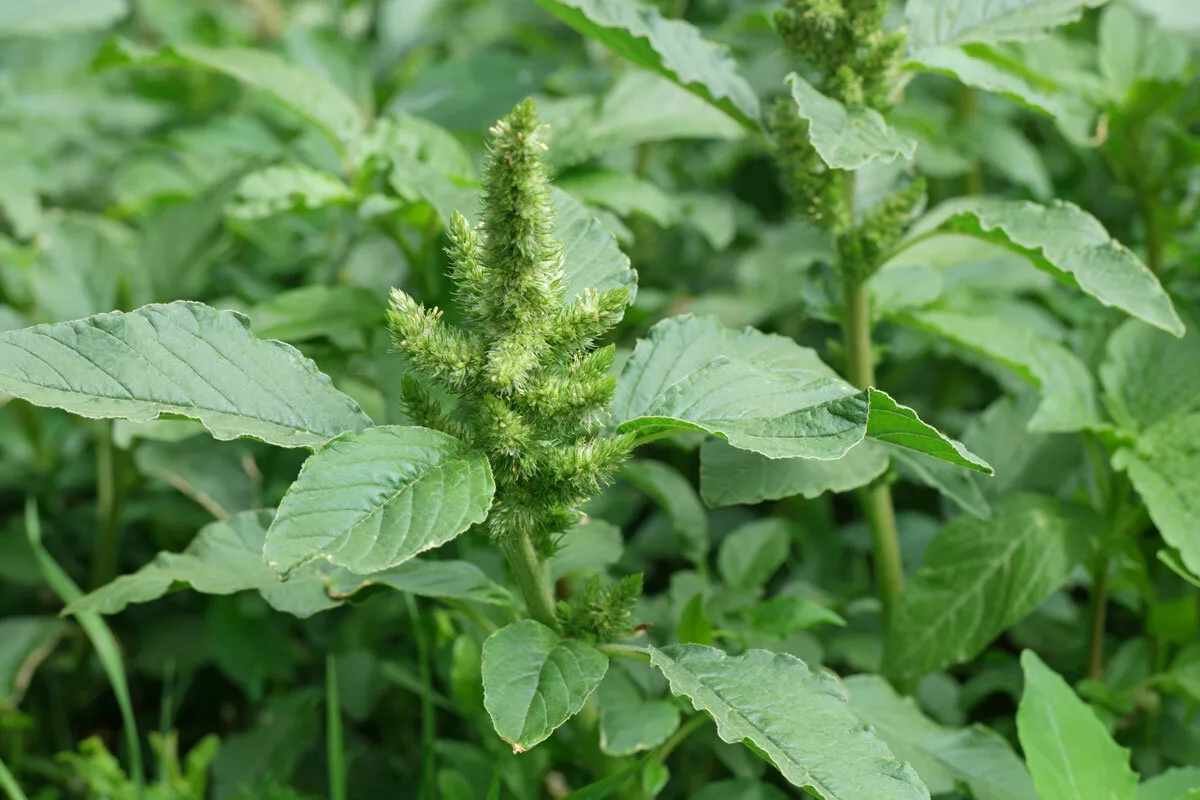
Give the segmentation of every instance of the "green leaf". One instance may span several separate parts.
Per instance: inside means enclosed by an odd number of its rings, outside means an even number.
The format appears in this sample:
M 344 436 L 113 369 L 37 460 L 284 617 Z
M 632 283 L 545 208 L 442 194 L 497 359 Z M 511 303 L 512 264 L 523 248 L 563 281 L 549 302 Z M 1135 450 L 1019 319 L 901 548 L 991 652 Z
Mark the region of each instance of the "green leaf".
M 431 560 L 413 558 L 395 567 L 366 575 L 359 575 L 347 570 L 335 570 L 327 578 L 329 596 L 339 599 L 347 598 L 374 586 L 384 587 L 398 591 L 445 601 L 465 601 L 512 607 L 514 599 L 508 590 L 492 581 L 480 568 L 469 562 L 449 559 Z
M 97 58 L 97 66 L 104 67 L 128 65 L 149 66 L 190 66 L 225 74 L 249 86 L 267 93 L 315 125 L 342 151 L 350 150 L 366 129 L 366 121 L 360 109 L 342 90 L 322 75 L 283 60 L 279 56 L 260 50 L 237 47 L 213 48 L 191 45 L 178 45 L 154 51 L 123 40 L 110 41 Z
M 615 774 L 598 780 L 570 793 L 567 797 L 573 800 L 605 800 L 613 795 L 641 772 L 650 761 L 650 757 L 646 757 L 625 767 Z
M 664 674 L 674 695 L 688 697 L 697 710 L 705 711 L 715 720 L 720 738 L 729 743 L 743 742 L 770 761 L 792 785 L 812 789 L 825 800 L 928 800 L 929 794 L 911 767 L 895 758 L 886 745 L 858 720 L 847 705 L 844 690 L 831 674 L 813 670 L 793 656 L 752 649 L 734 657 L 712 648 L 692 644 L 650 649 L 651 663 Z
M 723 580 L 728 587 L 736 589 L 760 589 L 787 560 L 791 547 L 791 527 L 788 521 L 777 517 L 767 517 L 742 525 L 727 535 L 722 541 L 718 552 L 717 565 Z
M 1110 335 L 1099 371 L 1105 405 L 1115 422 L 1131 434 L 1142 431 L 1170 417 L 1186 414 L 1200 409 L 1200 332 L 1191 327 L 1182 339 L 1175 338 L 1136 320 L 1127 320 Z
M 679 642 L 684 644 L 693 643 L 707 646 L 712 644 L 713 638 L 713 630 L 712 625 L 704 610 L 705 600 L 705 592 L 699 591 L 691 598 L 682 609 L 676 629 L 676 637 Z
M 343 341 L 381 323 L 385 317 L 386 301 L 382 296 L 365 287 L 345 285 L 331 286 L 317 284 L 279 292 L 265 302 L 251 308 L 247 312 L 253 330 L 258 337 L 295 342 L 306 341 L 320 337 Z
M 373 424 L 352 400 L 334 388 L 329 379 L 295 349 L 279 342 L 257 340 L 250 332 L 248 319 L 237 313 L 217 310 L 198 303 L 182 301 L 164 305 L 149 305 L 132 312 L 103 314 L 79 320 L 0 333 L 0 389 L 37 405 L 58 407 L 84 417 L 148 421 L 167 413 L 198 419 L 218 440 L 247 436 L 285 447 L 316 447 L 343 432 L 361 430 Z
M 483 645 L 483 663 L 484 703 L 498 734 L 519 753 L 534 747 L 581 709 L 588 698 L 601 682 L 608 668 L 608 657 L 583 641 L 562 638 L 552 630 L 534 620 L 524 620 L 507 626 L 490 635 Z
M 553 581 L 575 573 L 601 571 L 617 563 L 621 558 L 624 551 L 624 541 L 620 528 L 604 520 L 592 518 L 585 523 L 573 526 L 562 537 L 554 554 L 547 561 Z
M 267 528 L 273 516 L 271 511 L 250 511 L 204 526 L 183 553 L 160 552 L 152 562 L 135 573 L 123 576 L 70 603 L 64 614 L 118 614 L 129 605 L 150 602 L 183 585 L 205 594 L 227 595 L 250 590 L 257 591 L 276 609 L 303 618 L 340 605 L 340 601 L 329 598 L 323 574 L 314 567 L 302 568 L 283 582 L 263 561 L 262 554 Z
M 1171 550 L 1159 550 L 1156 554 L 1157 559 L 1164 564 L 1177 575 L 1198 588 L 1200 588 L 1200 576 L 1193 573 L 1184 565 L 1177 551 Z
M 197 437 L 189 441 L 175 442 L 149 441 L 141 444 L 134 452 L 134 462 L 141 473 L 166 482 L 200 505 L 217 519 L 229 519 L 233 514 L 259 506 L 260 488 L 247 472 L 245 460 L 249 455 L 242 446 L 216 442 L 206 437 Z
M 125 0 L 37 0 L 37 2 L 18 2 L 4 3 L 0 8 L 0 37 L 13 36 L 35 36 L 58 35 L 81 31 L 106 28 L 125 16 L 129 10 L 129 3 Z
M 812 499 L 826 492 L 841 493 L 866 485 L 884 473 L 890 465 L 886 449 L 866 440 L 854 446 L 839 460 L 823 461 L 802 458 L 772 459 L 757 453 L 738 449 L 719 439 L 709 439 L 701 447 L 700 495 L 711 508 L 740 504 L 756 504 L 765 500 L 775 500 L 797 495 Z
M 1078 21 L 1087 7 L 1101 4 L 1105 0 L 1009 0 L 999 3 L 988 0 L 908 0 L 905 11 L 910 49 L 916 51 L 939 45 L 959 45 L 975 42 L 991 43 L 1028 40 L 1038 37 L 1048 29 Z
M 875 161 L 886 164 L 899 157 L 906 161 L 912 159 L 915 153 L 916 142 L 892 128 L 876 110 L 864 107 L 845 107 L 838 101 L 824 95 L 794 72 L 787 77 L 800 118 L 808 122 L 808 138 L 825 164 L 833 169 L 857 170 Z
M 259 219 L 287 212 L 320 208 L 333 205 L 350 205 L 355 199 L 353 190 L 334 175 L 300 164 L 271 166 L 251 173 L 243 178 L 225 211 L 231 216 L 240 219 Z
M 1101 721 L 1060 676 L 1051 669 L 1030 649 L 1020 655 L 1026 685 L 1017 711 L 1017 726 L 1021 743 L 1035 784 L 1041 797 L 1059 800 L 1133 800 L 1139 779 L 1129 766 L 1129 751 L 1116 745 Z
M 708 784 L 692 797 L 692 800 L 787 800 L 788 796 L 778 789 L 768 784 L 750 780 L 735 779 L 720 781 Z
M 890 674 L 900 677 L 916 677 L 972 659 L 1009 626 L 1023 618 L 1063 584 L 1070 572 L 1088 553 L 1089 537 L 1104 524 L 1090 508 L 1035 495 L 1018 495 L 994 506 L 992 516 L 985 521 L 968 515 L 956 519 L 940 529 L 926 551 L 922 568 L 907 584 L 893 612 L 886 637 L 884 662 Z
M 928 718 L 910 697 L 901 698 L 883 678 L 871 675 L 855 675 L 844 680 L 851 710 L 878 733 L 898 757 L 911 764 L 933 794 L 952 793 L 960 782 L 968 786 L 974 800 L 1039 800 L 1027 768 L 1004 738 L 988 728 L 978 725 L 962 729 L 950 729 Z
M 628 756 L 657 746 L 666 740 L 679 726 L 681 712 L 676 704 L 667 700 L 648 700 L 626 671 L 622 669 L 609 669 L 597 691 L 597 699 L 600 710 L 600 746 L 603 752 L 612 757 Z
M 1139 436 L 1135 447 L 1120 450 L 1113 456 L 1113 467 L 1127 471 L 1133 485 L 1145 503 L 1151 518 L 1165 541 L 1177 550 L 1185 566 L 1194 573 L 1200 574 L 1200 538 L 1197 534 L 1197 526 L 1200 521 L 1200 413 L 1182 417 L 1170 417 L 1147 430 Z
M 787 638 L 798 631 L 809 630 L 820 625 L 846 626 L 846 620 L 840 615 L 809 598 L 793 595 L 779 595 L 743 608 L 741 612 L 755 631 L 780 639 Z
M 1168 770 L 1162 774 L 1148 780 L 1141 784 L 1135 796 L 1135 800 L 1183 800 L 1188 797 L 1188 791 L 1200 790 L 1200 767 L 1176 767 Z
M 707 512 L 689 481 L 678 470 L 661 462 L 641 459 L 628 462 L 619 473 L 621 478 L 631 483 L 647 495 L 667 513 L 684 556 L 694 563 L 703 562 L 710 546 Z
M 1194 35 L 1200 32 L 1200 8 L 1195 5 L 1188 0 L 1133 0 L 1134 5 L 1153 18 L 1157 26 L 1165 30 L 1181 33 L 1189 33 Z
M 586 207 L 571 195 L 557 188 L 552 188 L 552 196 L 555 208 L 555 235 L 564 245 L 563 285 L 565 297 L 570 300 L 590 289 L 601 291 L 622 287 L 627 289 L 630 302 L 637 296 L 637 273 L 633 270 L 629 257 L 622 252 L 614 235 L 604 227 Z
M 71 628 L 68 623 L 54 616 L 16 616 L 0 619 L 0 712 L 10 712 L 19 705 L 38 667 L 53 651 L 62 637 Z
M 992 469 L 986 463 L 970 452 L 960 443 L 946 436 L 922 421 L 911 408 L 901 405 L 884 392 L 873 388 L 868 390 L 869 400 L 869 416 L 866 435 L 881 442 L 923 454 L 968 469 L 991 475 Z
M 951 464 L 897 448 L 891 452 L 901 474 L 911 480 L 935 489 L 968 513 L 981 518 L 988 518 L 991 513 L 990 505 L 984 496 L 976 474 L 958 468 Z
M 283 498 L 267 536 L 263 555 L 274 571 L 286 572 L 317 557 L 359 573 L 370 573 L 396 566 L 424 551 L 442 545 L 486 517 L 495 487 L 487 457 L 450 435 L 419 427 L 386 426 L 336 437 L 306 461 L 298 477 Z
M 1038 388 L 1042 399 L 1036 412 L 1029 422 L 1029 430 L 1043 432 L 1071 432 L 1100 426 L 1102 422 L 1092 377 L 1086 365 L 1072 352 L 1056 342 L 1027 328 L 1014 326 L 997 318 L 946 311 L 928 310 L 900 317 L 900 321 L 949 340 L 969 350 L 1001 363 Z
M 606 208 L 625 218 L 636 213 L 646 216 L 662 227 L 669 227 L 679 220 L 679 210 L 674 200 L 651 182 L 632 174 L 614 170 L 589 170 L 575 172 L 556 181 L 558 187 L 589 203 Z
M 1027 202 L 976 197 L 951 200 L 935 208 L 913 226 L 909 238 L 924 237 L 939 229 L 964 233 L 1006 246 L 1027 256 L 1034 265 L 1097 299 L 1105 305 L 1117 308 L 1177 336 L 1183 336 L 1184 324 L 1175 311 L 1170 298 L 1152 273 L 1133 253 L 1112 238 L 1097 220 L 1073 204 L 1058 200 L 1048 207 Z
M 760 130 L 760 109 L 757 93 L 737 72 L 735 63 L 716 45 L 704 39 L 699 30 L 687 22 L 664 18 L 656 8 L 627 0 L 536 0 L 542 7 L 575 30 L 607 47 L 636 64 L 671 80 L 724 111 L 753 132 Z

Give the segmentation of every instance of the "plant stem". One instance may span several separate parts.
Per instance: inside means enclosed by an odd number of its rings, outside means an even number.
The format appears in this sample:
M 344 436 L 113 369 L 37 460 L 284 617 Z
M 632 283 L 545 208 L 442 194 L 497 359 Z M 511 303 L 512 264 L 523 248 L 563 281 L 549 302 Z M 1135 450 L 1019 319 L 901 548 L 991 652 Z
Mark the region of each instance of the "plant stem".
M 326 703 L 327 721 L 327 754 L 329 778 L 330 800 L 347 800 L 347 782 L 344 743 L 336 662 L 336 656 L 332 653 L 328 653 L 327 658 Z
M 536 551 L 528 534 L 523 534 L 518 538 L 505 544 L 503 550 L 526 603 L 528 613 L 531 618 L 557 631 L 558 624 L 555 612 L 555 604 L 551 586 L 544 564 Z
M 871 535 L 879 598 L 883 604 L 885 623 L 890 617 L 891 610 L 901 593 L 903 585 L 903 568 L 890 485 L 880 482 L 859 491 L 859 498 L 866 515 Z M 848 269 L 843 277 L 844 301 L 843 317 L 845 346 L 851 382 L 861 389 L 873 385 L 875 380 L 871 341 L 869 293 L 865 282 L 854 277 Z
M 650 652 L 645 648 L 633 645 L 614 643 L 604 643 L 597 645 L 597 648 L 611 658 L 623 658 L 650 664 Z
M 1092 591 L 1091 622 L 1087 671 L 1089 677 L 1095 680 L 1101 680 L 1103 676 L 1104 641 L 1109 590 L 1109 560 L 1106 553 L 1100 553 L 1092 570 Z
M 120 531 L 117 518 L 118 514 L 115 458 L 111 434 L 111 423 L 107 421 L 95 422 L 93 430 L 96 476 L 96 492 L 98 512 L 98 534 L 96 551 L 93 562 L 92 581 L 93 588 L 99 588 L 114 579 L 117 573 L 119 559 Z
M 436 721 L 433 694 L 432 673 L 428 645 L 417 602 L 411 593 L 405 593 L 405 599 L 407 608 L 413 627 L 414 638 L 418 657 L 420 677 L 423 690 L 421 694 L 422 721 L 422 765 L 418 798 L 424 800 L 436 796 L 436 766 L 435 759 Z

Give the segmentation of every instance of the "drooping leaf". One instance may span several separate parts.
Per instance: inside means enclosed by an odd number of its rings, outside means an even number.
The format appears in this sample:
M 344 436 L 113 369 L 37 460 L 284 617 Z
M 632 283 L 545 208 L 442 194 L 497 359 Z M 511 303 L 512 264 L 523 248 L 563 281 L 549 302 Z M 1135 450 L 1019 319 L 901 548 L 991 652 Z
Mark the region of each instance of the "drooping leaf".
M 645 493 L 667 513 L 684 555 L 694 562 L 703 561 L 709 549 L 708 515 L 691 484 L 679 471 L 665 463 L 643 459 L 629 462 L 621 470 L 620 477 L 636 486 Z
M 772 459 L 754 452 L 735 448 L 720 439 L 709 439 L 701 448 L 700 494 L 705 503 L 712 507 L 740 504 L 751 504 L 798 495 L 811 499 L 827 492 L 841 493 L 866 485 L 884 473 L 889 465 L 887 449 L 866 440 L 854 446 L 841 459 L 830 461 L 797 458 L 789 459 Z
M 1070 285 L 1076 286 L 1102 303 L 1122 310 L 1176 336 L 1183 336 L 1184 324 L 1175 311 L 1170 298 L 1152 273 L 1134 254 L 1111 237 L 1098 220 L 1072 204 L 1060 200 L 1047 207 L 1027 202 L 978 197 L 950 200 L 936 207 L 914 225 L 909 238 L 922 237 L 936 230 L 947 230 L 977 236 L 1011 248 L 1025 255 L 1037 266 Z
M 859 721 L 848 706 L 844 692 L 832 674 L 813 670 L 794 656 L 753 649 L 735 657 L 709 647 L 692 644 L 650 649 L 652 664 L 666 676 L 673 694 L 689 698 L 697 710 L 705 711 L 715 720 L 720 738 L 729 743 L 744 742 L 765 757 L 795 786 L 811 788 L 826 800 L 928 800 L 929 793 L 910 766 L 896 759 L 885 743 Z
M 855 675 L 844 680 L 852 711 L 875 729 L 897 756 L 910 763 L 933 794 L 952 793 L 960 781 L 968 786 L 975 800 L 1039 800 L 1027 768 L 1004 738 L 990 729 L 978 725 L 961 729 L 948 728 L 928 718 L 911 698 L 901 698 L 884 679 L 871 675 Z
M 364 574 L 396 566 L 425 551 L 443 544 L 485 518 L 496 486 L 486 457 L 448 434 L 419 427 L 386 426 L 339 436 L 306 460 L 298 478 L 284 496 L 267 536 L 263 555 L 274 571 L 285 572 L 316 557 Z
M 555 234 L 564 244 L 564 274 L 563 279 L 564 295 L 568 301 L 590 289 L 601 291 L 622 287 L 627 289 L 630 302 L 637 296 L 637 273 L 633 269 L 629 258 L 620 248 L 614 235 L 604 227 L 584 205 L 565 191 L 553 188 L 552 193 L 555 210 Z
M 1114 467 L 1125 471 L 1144 502 L 1155 524 L 1165 541 L 1177 550 L 1185 566 L 1194 573 L 1200 573 L 1200 537 L 1197 533 L 1200 520 L 1200 413 L 1180 417 L 1169 417 L 1143 432 L 1134 447 L 1119 450 L 1113 457 Z
M 268 167 L 244 176 L 227 210 L 228 215 L 240 219 L 259 219 L 286 212 L 349 204 L 355 199 L 351 188 L 331 174 L 300 164 L 292 164 Z
M 0 333 L 0 389 L 37 405 L 58 407 L 84 417 L 148 421 L 167 413 L 198 419 L 219 440 L 247 436 L 285 447 L 316 447 L 343 432 L 361 430 L 373 424 L 354 402 L 336 389 L 314 364 L 288 345 L 254 338 L 244 315 L 183 301 L 162 305 L 149 305 L 132 312 L 102 314 L 85 319 Z
M 1200 333 L 1193 325 L 1180 340 L 1136 320 L 1127 320 L 1110 335 L 1099 371 L 1105 406 L 1116 423 L 1130 433 L 1142 431 L 1172 416 L 1187 414 L 1200 408 Z
M 905 11 L 910 49 L 914 51 L 941 45 L 961 45 L 974 42 L 991 43 L 1028 40 L 1039 36 L 1050 28 L 1068 24 L 1079 19 L 1087 7 L 1099 4 L 1105 0 L 995 0 L 908 0 Z
M 606 46 L 639 66 L 668 78 L 716 106 L 754 132 L 759 130 L 760 109 L 756 91 L 737 73 L 735 63 L 714 44 L 704 39 L 699 30 L 685 21 L 665 18 L 656 8 L 628 0 L 536 0 L 543 8 L 582 34 Z
M 994 506 L 992 516 L 985 520 L 967 516 L 957 518 L 939 530 L 926 551 L 922 568 L 907 584 L 893 612 L 886 637 L 884 662 L 888 671 L 898 677 L 917 677 L 971 659 L 1006 628 L 1023 618 L 1063 584 L 1072 568 L 1087 556 L 1089 537 L 1104 524 L 1090 508 L 1035 495 L 1018 495 Z
M 1042 400 L 1029 423 L 1030 430 L 1045 432 L 1071 432 L 1101 425 L 1102 420 L 1095 394 L 1094 382 L 1085 364 L 1065 347 L 1027 328 L 1013 326 L 999 319 L 946 311 L 927 310 L 901 317 L 901 321 L 949 340 L 972 351 L 998 361 L 1038 387 Z
M 608 668 L 608 657 L 583 641 L 563 638 L 547 627 L 533 620 L 524 620 L 507 626 L 490 635 L 483 645 L 483 669 L 484 703 L 498 734 L 513 746 L 514 752 L 523 752 L 543 741 L 578 711 L 601 682 Z
M 909 161 L 915 153 L 916 142 L 892 128 L 876 110 L 864 107 L 846 107 L 836 100 L 822 94 L 797 74 L 793 73 L 787 77 L 800 118 L 808 121 L 808 138 L 825 164 L 833 169 L 857 170 L 873 162 L 890 163 L 898 157 Z
M 597 698 L 600 709 L 600 745 L 603 752 L 613 757 L 627 756 L 653 748 L 665 741 L 679 726 L 680 710 L 676 704 L 667 700 L 647 699 L 625 670 L 614 668 L 607 672 L 597 691 Z
M 39 665 L 51 654 L 61 638 L 70 628 L 70 624 L 54 616 L 16 616 L 0 619 L 0 711 L 11 711 L 19 705 Z
M 97 59 L 97 65 L 104 67 L 127 65 L 152 66 L 190 66 L 225 74 L 249 86 L 266 92 L 311 122 L 328 137 L 335 146 L 343 150 L 349 150 L 365 130 L 366 122 L 360 108 L 343 91 L 321 74 L 288 62 L 276 55 L 264 51 L 237 47 L 212 48 L 187 44 L 181 44 L 153 51 L 123 40 L 116 40 L 109 43 Z
M 129 11 L 128 0 L 39 0 L 31 3 L 20 2 L 4 3 L 0 8 L 0 37 L 13 36 L 34 36 L 57 35 L 81 31 L 105 28 L 124 17 Z
M 760 589 L 786 561 L 791 549 L 791 526 L 786 520 L 776 517 L 766 517 L 743 525 L 730 533 L 722 540 L 717 559 L 718 569 L 727 586 L 737 589 Z
M 74 601 L 64 611 L 69 614 L 89 613 L 118 614 L 130 605 L 153 601 L 182 585 L 205 594 L 226 595 L 249 590 L 258 591 L 274 608 L 299 617 L 305 617 L 340 605 L 340 600 L 331 599 L 327 593 L 323 574 L 313 566 L 299 570 L 284 582 L 263 562 L 262 554 L 267 528 L 273 516 L 271 511 L 247 511 L 228 520 L 211 523 L 202 528 L 190 545 L 182 553 L 160 552 L 151 563 L 134 573 L 122 576 Z
M 1061 677 L 1050 668 L 1030 649 L 1020 655 L 1026 685 L 1017 711 L 1017 726 L 1021 742 L 1033 780 L 1041 797 L 1065 800 L 1132 800 L 1137 792 L 1138 778 L 1129 765 L 1129 751 L 1116 745 L 1101 721 Z

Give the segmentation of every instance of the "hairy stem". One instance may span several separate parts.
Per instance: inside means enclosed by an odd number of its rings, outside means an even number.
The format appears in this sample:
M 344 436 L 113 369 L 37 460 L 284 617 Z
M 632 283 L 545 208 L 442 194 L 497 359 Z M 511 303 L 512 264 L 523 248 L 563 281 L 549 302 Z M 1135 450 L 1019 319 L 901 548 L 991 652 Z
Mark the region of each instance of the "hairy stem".
M 877 593 L 883 605 L 885 620 L 889 618 L 891 610 L 902 591 L 903 583 L 903 571 L 894 509 L 890 486 L 881 482 L 865 488 L 858 492 L 870 529 L 877 580 Z M 843 276 L 844 298 L 844 338 L 850 379 L 859 389 L 874 385 L 875 378 L 871 342 L 869 296 L 866 284 L 847 273 Z
M 526 603 L 529 617 L 557 631 L 558 626 L 552 589 L 544 564 L 538 555 L 529 536 L 523 534 L 505 545 L 503 550 Z

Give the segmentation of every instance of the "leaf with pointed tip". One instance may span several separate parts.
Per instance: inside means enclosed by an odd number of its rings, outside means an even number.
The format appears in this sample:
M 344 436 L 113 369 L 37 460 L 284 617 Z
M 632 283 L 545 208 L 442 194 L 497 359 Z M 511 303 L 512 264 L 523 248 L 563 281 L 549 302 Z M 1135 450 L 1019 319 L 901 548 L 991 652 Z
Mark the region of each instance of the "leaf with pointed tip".
M 1110 335 L 1099 371 L 1104 403 L 1115 422 L 1131 434 L 1142 431 L 1168 418 L 1200 410 L 1200 331 L 1192 325 L 1182 339 L 1175 338 L 1136 320 L 1127 320 Z
M 63 613 L 72 614 L 91 612 L 102 614 L 118 614 L 130 605 L 154 601 L 182 584 L 204 594 L 226 595 L 249 590 L 258 591 L 276 609 L 302 618 L 340 605 L 341 601 L 327 595 L 324 577 L 315 564 L 298 570 L 284 582 L 263 562 L 262 554 L 267 528 L 273 516 L 271 511 L 247 511 L 227 520 L 207 524 L 182 553 L 160 552 L 151 563 L 134 573 L 122 576 L 69 604 Z
M 0 389 L 37 405 L 58 407 L 80 416 L 148 421 L 167 413 L 198 419 L 218 440 L 247 436 L 285 447 L 315 447 L 344 432 L 367 429 L 373 423 L 350 398 L 334 388 L 329 379 L 295 349 L 282 343 L 255 339 L 245 316 L 192 302 L 183 301 L 0 333 Z
M 1094 382 L 1085 364 L 1065 347 L 1026 328 L 1017 327 L 992 317 L 983 317 L 948 311 L 927 310 L 899 317 L 899 321 L 949 340 L 967 349 L 999 362 L 1039 388 L 1041 401 L 1029 424 L 1030 430 L 1042 432 L 1070 432 L 1098 426 L 1103 422 L 1095 395 Z
M 863 107 L 846 107 L 836 100 L 822 94 L 797 74 L 793 73 L 787 77 L 800 119 L 807 120 L 809 140 L 825 164 L 833 169 L 858 170 L 873 162 L 890 163 L 899 157 L 906 161 L 913 158 L 917 142 L 895 130 L 875 109 Z
M 268 93 L 315 125 L 341 150 L 348 150 L 360 138 L 366 127 L 366 122 L 360 109 L 342 90 L 322 75 L 286 61 L 274 54 L 265 51 L 239 47 L 214 48 L 181 44 L 154 51 L 124 40 L 114 40 L 107 43 L 97 58 L 97 67 L 133 65 L 144 66 L 193 66 L 227 75 L 249 86 Z
M 993 470 L 984 461 L 973 454 L 960 443 L 946 436 L 921 420 L 913 409 L 898 403 L 885 392 L 872 388 L 867 390 L 869 397 L 869 416 L 866 433 L 868 437 L 893 446 L 910 450 L 968 469 L 990 475 Z
M 1200 537 L 1197 532 L 1200 521 L 1200 412 L 1181 417 L 1169 417 L 1145 431 L 1139 437 L 1134 447 L 1120 450 L 1113 456 L 1113 467 L 1127 471 L 1134 488 L 1138 491 L 1163 539 L 1178 551 L 1185 566 L 1194 573 L 1200 574 Z
M 859 721 L 849 707 L 843 690 L 834 676 L 812 668 L 790 655 L 751 649 L 735 657 L 710 647 L 691 644 L 660 648 L 650 647 L 651 663 L 666 676 L 673 694 L 689 698 L 696 709 L 708 713 L 716 723 L 719 736 L 728 743 L 743 742 L 769 760 L 792 785 L 811 789 L 826 800 L 928 800 L 930 794 L 910 766 L 896 759 L 885 743 Z
M 757 93 L 737 72 L 735 63 L 716 45 L 706 40 L 698 29 L 685 21 L 665 18 L 656 8 L 628 0 L 536 0 L 542 7 L 575 30 L 607 47 L 641 67 L 670 79 L 728 114 L 753 132 L 760 131 L 760 111 Z
M 709 439 L 701 448 L 700 494 L 705 503 L 714 508 L 738 504 L 756 504 L 765 500 L 775 500 L 797 495 L 812 499 L 826 492 L 841 493 L 866 485 L 884 473 L 889 465 L 887 449 L 871 442 L 863 441 L 851 448 L 842 458 L 832 461 L 797 458 L 785 459 L 772 459 L 755 452 L 738 449 L 719 439 Z
M 953 792 L 959 782 L 965 783 L 976 800 L 1039 800 L 1031 778 L 1025 766 L 1004 738 L 990 729 L 979 725 L 957 730 L 948 728 L 928 718 L 911 698 L 901 698 L 883 678 L 873 675 L 855 675 L 844 680 L 851 710 L 878 733 L 897 755 L 911 764 L 934 795 Z
M 582 708 L 587 699 L 599 685 L 608 668 L 608 658 L 594 647 L 580 640 L 562 638 L 549 628 L 533 620 L 524 620 L 506 626 L 489 636 L 482 648 L 482 668 L 485 706 L 498 734 L 513 746 L 514 752 L 523 752 L 543 741 Z
M 1129 765 L 1129 751 L 1117 745 L 1099 718 L 1075 693 L 1068 684 L 1030 649 L 1021 653 L 1021 663 L 1025 678 L 1025 687 L 1017 712 L 1017 725 L 1019 736 L 1033 780 L 1041 797 L 1059 800 L 1132 800 L 1137 792 L 1138 778 Z
M 446 543 L 486 517 L 496 487 L 486 456 L 446 433 L 418 427 L 387 426 L 339 436 L 310 457 L 282 500 L 267 537 L 263 555 L 274 570 L 282 573 L 318 557 L 364 575 L 393 567 L 425 551 Z
M 936 207 L 914 225 L 909 234 L 910 241 L 940 230 L 964 233 L 1004 245 L 1025 255 L 1034 265 L 1099 300 L 1102 304 L 1120 309 L 1176 336 L 1183 336 L 1184 324 L 1177 314 L 1169 297 L 1153 273 L 1131 252 L 1111 237 L 1099 221 L 1073 204 L 1061 201 L 1045 206 L 1027 202 L 978 197 L 950 200 Z
M 916 51 L 939 45 L 961 45 L 973 42 L 992 43 L 1029 40 L 1040 36 L 1048 29 L 1078 21 L 1087 7 L 1101 4 L 1106 0 L 1004 0 L 998 3 L 991 0 L 908 0 L 905 11 L 910 49 Z
M 959 517 L 940 529 L 926 551 L 922 568 L 908 583 L 895 608 L 886 634 L 884 662 L 889 673 L 897 677 L 917 677 L 973 658 L 997 636 L 1030 612 L 1063 584 L 1071 570 L 1087 556 L 1089 538 L 1104 522 L 1088 507 L 1035 495 L 1018 495 L 995 505 L 989 520 L 968 516 Z

